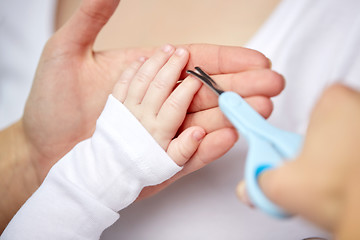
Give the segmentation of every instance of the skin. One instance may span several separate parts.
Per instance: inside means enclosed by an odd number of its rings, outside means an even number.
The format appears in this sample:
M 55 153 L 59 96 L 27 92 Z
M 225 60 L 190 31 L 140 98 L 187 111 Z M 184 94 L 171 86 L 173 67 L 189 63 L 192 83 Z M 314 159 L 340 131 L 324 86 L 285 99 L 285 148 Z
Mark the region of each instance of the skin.
M 26 200 L 39 186 L 51 167 L 80 141 L 90 137 L 94 131 L 95 123 L 101 112 L 109 95 L 124 69 L 132 62 L 142 56 L 148 57 L 156 50 L 149 48 L 123 49 L 97 52 L 93 52 L 93 44 L 99 32 L 115 10 L 120 1 L 84 0 L 75 14 L 47 43 L 42 54 L 23 116 L 20 121 L 0 132 L 0 193 L 2 197 L 0 203 L 0 225 L 2 230 L 15 213 Z M 201 44 L 182 45 L 190 55 L 189 59 L 180 78 L 185 79 L 185 70 L 200 66 L 226 89 L 235 91 L 244 96 L 251 105 L 265 117 L 269 116 L 272 110 L 271 97 L 280 93 L 285 84 L 282 76 L 270 70 L 270 61 L 259 52 L 239 47 L 230 47 Z M 217 106 L 217 100 L 207 88 L 201 87 L 192 101 L 179 133 L 192 126 L 200 126 L 205 130 L 206 134 L 192 158 L 179 174 L 163 184 L 143 191 L 141 198 L 155 193 L 177 179 L 202 167 L 226 153 L 237 140 L 237 133 L 224 118 Z
M 210 5 L 208 2 L 187 0 L 183 1 L 174 8 L 174 1 L 151 0 L 145 3 L 134 0 L 124 3 L 123 8 L 118 8 L 113 17 L 100 34 L 95 45 L 95 49 L 107 49 L 111 47 L 123 47 L 136 45 L 141 46 L 145 45 L 155 46 L 167 40 L 173 43 L 196 42 L 207 42 L 237 45 L 247 43 L 280 1 L 276 0 L 234 1 L 212 1 Z M 343 193 L 336 193 L 346 198 L 346 206 L 343 211 L 344 215 L 340 224 L 344 226 L 338 232 L 338 239 L 360 239 L 359 234 L 356 230 L 357 218 L 360 214 L 358 204 L 360 194 L 358 190 L 356 174 L 351 174 L 352 178 L 346 186 L 342 186 Z M 58 22 L 58 26 L 64 22 L 78 3 L 77 1 L 71 1 L 63 0 Z M 323 98 L 327 99 L 336 94 L 350 96 L 354 95 L 345 90 L 340 86 L 336 86 L 325 92 Z M 336 205 L 337 199 L 334 203 L 326 204 L 326 209 L 322 211 L 331 219 Z M 301 202 L 308 205 L 311 194 L 304 194 L 300 191 L 301 196 L 296 195 Z M 306 215 L 319 214 L 307 205 L 304 210 Z M 317 220 L 312 217 L 308 217 L 325 227 L 332 224 L 322 223 L 325 217 L 321 216 L 322 220 Z M 308 156 L 300 157 L 314 160 L 311 156 L 316 151 L 308 147 Z M 284 181 L 274 184 L 268 184 L 270 188 L 282 185 Z M 326 115 L 322 107 L 317 107 L 315 111 Z M 160 16 L 168 21 L 160 21 L 152 16 Z M 202 9 L 202 17 L 198 18 L 197 9 Z M 311 189 L 312 185 L 307 183 L 305 189 Z M 290 188 L 289 197 L 294 196 Z M 129 38 L 122 40 L 125 33 Z M 244 192 L 244 188 L 240 186 L 240 192 Z M 324 180 L 323 186 L 330 183 Z M 283 195 L 285 189 L 279 189 Z M 144 29 L 149 31 L 139 31 L 137 29 Z M 184 11 L 188 16 L 183 18 Z M 222 12 L 227 14 L 219 17 Z M 127 25 L 130 20 L 133 25 Z M 324 105 L 322 99 L 319 105 Z M 300 212 L 302 208 L 293 212 Z M 217 33 L 214 37 L 214 28 Z M 327 118 L 321 121 L 328 122 Z M 325 165 L 320 165 L 321 170 Z M 318 146 L 328 150 L 324 146 Z M 334 108 L 335 112 L 340 110 Z M 186 27 L 185 30 L 178 31 Z M 314 143 L 314 148 L 318 145 Z M 334 182 L 338 179 L 334 177 Z M 316 126 L 311 129 L 320 127 Z M 178 21 L 180 17 L 182 21 Z
M 259 179 L 259 183 L 265 193 L 271 200 L 291 213 L 300 215 L 334 234 L 339 239 L 359 239 L 360 231 L 358 226 L 360 209 L 360 193 L 358 185 L 360 181 L 360 150 L 359 146 L 360 140 L 360 92 L 351 89 L 341 85 L 333 85 L 325 91 L 313 111 L 310 121 L 303 149 L 298 158 L 293 161 L 287 162 L 281 167 L 264 172 Z M 238 188 L 238 193 L 241 199 L 246 198 L 243 186 Z
M 185 118 L 190 104 L 193 98 L 201 86 L 201 82 L 189 77 L 176 87 L 179 77 L 189 58 L 189 54 L 184 48 L 179 48 L 175 51 L 174 47 L 170 45 L 166 45 L 159 49 L 147 60 L 141 58 L 130 65 L 122 74 L 119 80 L 115 85 L 112 95 L 122 102 L 174 161 L 178 166 L 184 166 L 191 158 L 196 151 L 201 141 L 206 135 L 205 130 L 197 126 L 189 127 L 178 136 L 176 136 L 178 130 Z

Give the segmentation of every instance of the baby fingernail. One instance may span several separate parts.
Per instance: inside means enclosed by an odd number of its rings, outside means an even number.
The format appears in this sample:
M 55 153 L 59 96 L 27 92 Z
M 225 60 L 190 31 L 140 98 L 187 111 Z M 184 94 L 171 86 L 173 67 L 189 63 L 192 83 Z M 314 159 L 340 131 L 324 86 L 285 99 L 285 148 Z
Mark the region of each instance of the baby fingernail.
M 196 141 L 200 141 L 204 138 L 205 134 L 205 131 L 202 131 L 198 130 L 194 132 L 193 135 L 193 136 Z
M 167 53 L 171 51 L 173 47 L 170 45 L 168 44 L 162 47 L 162 49 L 163 51 Z
M 185 53 L 185 49 L 181 48 L 178 48 L 175 52 L 175 53 L 177 56 L 181 56 Z
M 141 62 L 145 62 L 146 58 L 143 56 L 137 59 L 139 60 L 137 61 Z

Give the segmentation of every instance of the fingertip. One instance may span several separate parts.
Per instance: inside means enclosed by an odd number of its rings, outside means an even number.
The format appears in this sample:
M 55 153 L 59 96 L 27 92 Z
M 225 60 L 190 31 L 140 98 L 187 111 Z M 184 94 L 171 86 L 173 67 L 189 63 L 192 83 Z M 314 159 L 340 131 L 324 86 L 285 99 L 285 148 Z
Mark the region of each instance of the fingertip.
M 269 97 L 260 96 L 256 96 L 254 97 L 250 97 L 246 98 L 247 103 L 253 107 L 260 115 L 266 119 L 267 118 L 270 116 L 273 110 L 273 103 Z
M 251 201 L 249 197 L 246 189 L 246 185 L 245 181 L 241 181 L 237 186 L 236 189 L 236 193 L 239 200 L 243 203 L 249 207 L 253 208 L 254 206 Z
M 218 53 L 219 57 L 219 64 L 221 67 L 223 73 L 228 72 L 235 72 L 247 70 L 251 69 L 255 69 L 270 68 L 270 62 L 268 58 L 264 54 L 259 51 L 252 49 L 239 47 L 235 47 L 221 46 Z M 243 57 L 236 57 L 241 56 Z M 226 63 L 226 65 L 223 64 Z
M 175 52 L 175 56 L 176 55 L 180 57 L 183 56 L 188 55 L 188 51 L 184 48 L 179 47 L 181 48 L 177 48 Z
M 281 93 L 284 89 L 286 84 L 284 76 L 277 72 L 273 71 L 269 71 L 269 75 L 268 77 L 270 85 L 268 87 L 269 91 L 267 96 L 272 97 L 276 96 Z
M 163 52 L 168 53 L 173 52 L 174 48 L 174 46 L 170 44 L 166 44 L 162 46 L 161 49 Z
M 248 61 L 252 61 L 249 64 L 251 63 L 252 67 L 252 69 L 256 69 L 267 68 L 267 69 L 271 68 L 272 64 L 272 63 L 269 58 L 267 58 L 264 54 L 259 51 L 251 49 L 247 49 L 249 52 L 249 56 L 251 56 L 252 57 L 248 59 L 250 60 Z M 251 52 L 251 55 L 250 54 Z
M 141 63 L 144 63 L 147 59 L 147 57 L 143 56 L 140 57 L 136 60 Z
M 170 143 L 167 152 L 169 155 L 174 161 L 174 162 L 180 166 L 183 166 L 194 154 L 197 150 L 201 142 L 206 135 L 206 134 L 205 130 L 200 127 L 191 127 L 182 132 L 178 137 L 171 142 Z
M 197 142 L 199 142 L 205 137 L 206 133 L 204 129 L 199 127 L 200 128 L 194 129 L 194 130 L 192 134 L 193 139 Z

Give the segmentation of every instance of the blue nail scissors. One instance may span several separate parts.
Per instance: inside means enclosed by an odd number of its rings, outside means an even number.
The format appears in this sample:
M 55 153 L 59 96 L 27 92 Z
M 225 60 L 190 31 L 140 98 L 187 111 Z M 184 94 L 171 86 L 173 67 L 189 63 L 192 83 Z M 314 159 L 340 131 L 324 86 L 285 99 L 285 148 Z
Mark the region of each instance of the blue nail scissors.
M 195 67 L 195 71 L 189 70 L 186 72 L 192 75 L 199 79 L 206 85 L 210 87 L 219 97 L 218 101 L 221 110 L 224 114 L 240 133 L 245 137 L 248 142 L 249 147 L 245 169 L 245 176 L 246 186 L 251 202 L 258 208 L 273 216 L 281 218 L 292 216 L 267 198 L 259 186 L 258 181 L 260 174 L 269 169 L 278 167 L 286 160 L 291 160 L 297 156 L 302 146 L 303 138 L 301 135 L 276 128 L 270 124 L 259 114 L 251 107 L 246 102 L 241 96 L 234 92 L 228 91 L 224 91 L 218 86 L 214 80 L 199 67 Z

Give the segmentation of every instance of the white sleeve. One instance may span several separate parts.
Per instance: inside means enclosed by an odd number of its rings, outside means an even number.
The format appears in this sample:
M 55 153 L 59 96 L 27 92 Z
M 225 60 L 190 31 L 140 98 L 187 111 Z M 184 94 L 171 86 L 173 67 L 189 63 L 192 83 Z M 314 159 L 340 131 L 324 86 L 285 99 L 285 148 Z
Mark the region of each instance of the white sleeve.
M 116 99 L 110 95 L 104 110 L 97 122 L 95 133 L 91 138 L 80 143 L 57 163 L 51 170 L 41 186 L 16 214 L 3 233 L 1 239 L 99 239 L 102 232 L 116 221 L 119 216 L 117 212 L 132 203 L 137 197 L 144 186 L 156 185 L 168 179 L 181 169 L 165 152 L 127 109 Z

